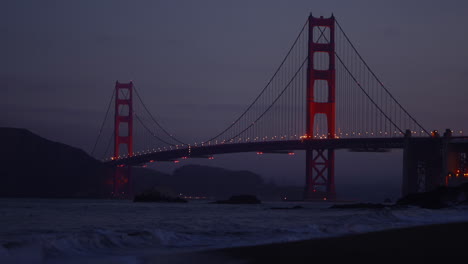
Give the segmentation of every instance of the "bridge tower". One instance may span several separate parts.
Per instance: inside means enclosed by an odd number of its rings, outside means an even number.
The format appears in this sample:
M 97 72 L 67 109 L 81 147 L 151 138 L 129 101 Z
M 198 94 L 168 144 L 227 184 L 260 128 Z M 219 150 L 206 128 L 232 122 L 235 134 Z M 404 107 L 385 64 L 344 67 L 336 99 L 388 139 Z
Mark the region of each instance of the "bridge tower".
M 117 81 L 115 85 L 115 103 L 114 134 L 114 158 L 118 158 L 120 156 L 133 156 L 133 82 L 125 83 L 120 83 Z M 128 197 L 131 193 L 131 187 L 130 183 L 131 173 L 131 166 L 124 166 L 120 165 L 115 169 L 113 183 L 114 181 L 113 194 L 114 197 Z M 121 147 L 126 146 L 126 149 Z M 124 153 L 121 153 L 122 149 Z
M 329 18 L 316 18 L 310 15 L 308 22 L 309 29 L 308 36 L 308 53 L 307 86 L 306 97 L 307 102 L 306 125 L 306 134 L 308 139 L 314 139 L 314 121 L 317 114 L 324 114 L 327 121 L 327 138 L 335 138 L 335 42 L 334 38 L 335 26 L 335 19 L 333 15 Z M 334 171 L 334 149 L 309 149 L 306 150 L 306 183 L 304 195 L 304 199 L 335 199 L 336 194 L 335 190 Z M 316 88 L 316 81 L 323 80 L 327 83 L 328 99 L 325 101 L 317 101 L 314 97 L 314 92 Z M 314 67 L 314 56 L 321 52 L 328 54 L 329 61 L 327 69 L 319 70 Z M 319 41 L 314 41 L 314 30 L 320 30 L 319 33 L 328 28 L 329 30 L 329 37 L 325 36 L 326 43 L 319 43 Z

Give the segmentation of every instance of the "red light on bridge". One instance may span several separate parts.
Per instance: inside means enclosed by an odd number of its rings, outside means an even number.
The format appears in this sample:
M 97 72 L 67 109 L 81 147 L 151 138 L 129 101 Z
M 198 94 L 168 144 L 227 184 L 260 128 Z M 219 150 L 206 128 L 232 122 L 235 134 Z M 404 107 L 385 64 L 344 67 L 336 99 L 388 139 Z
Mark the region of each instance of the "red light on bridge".
M 180 161 L 179 160 L 175 160 L 174 163 L 179 163 Z
M 262 152 L 257 152 L 257 155 L 262 155 L 264 153 Z
M 294 152 L 290 152 L 289 151 L 288 155 L 292 156 L 296 154 Z
M 207 159 L 212 160 L 215 158 L 212 156 L 211 156 Z
M 182 157 L 183 160 L 185 160 L 189 158 L 185 156 L 186 157 Z
M 152 163 L 155 161 L 153 160 L 148 161 L 151 163 Z
M 325 201 L 328 199 L 325 197 L 322 199 Z

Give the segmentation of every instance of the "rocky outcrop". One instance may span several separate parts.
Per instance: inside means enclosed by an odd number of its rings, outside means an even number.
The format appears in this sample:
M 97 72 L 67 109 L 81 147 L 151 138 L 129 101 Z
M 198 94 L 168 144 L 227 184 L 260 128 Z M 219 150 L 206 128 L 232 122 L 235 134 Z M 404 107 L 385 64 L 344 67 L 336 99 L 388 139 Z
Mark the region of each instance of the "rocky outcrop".
M 136 202 L 168 202 L 183 203 L 187 203 L 187 200 L 181 198 L 168 195 L 156 189 L 151 189 L 146 191 L 145 191 L 140 194 L 135 196 L 133 201 Z
M 409 205 L 418 206 L 423 208 L 434 209 L 438 209 L 468 203 L 468 183 L 467 183 L 454 187 L 440 187 L 434 190 L 429 192 L 419 193 L 410 194 L 404 197 L 397 201 L 397 205 Z

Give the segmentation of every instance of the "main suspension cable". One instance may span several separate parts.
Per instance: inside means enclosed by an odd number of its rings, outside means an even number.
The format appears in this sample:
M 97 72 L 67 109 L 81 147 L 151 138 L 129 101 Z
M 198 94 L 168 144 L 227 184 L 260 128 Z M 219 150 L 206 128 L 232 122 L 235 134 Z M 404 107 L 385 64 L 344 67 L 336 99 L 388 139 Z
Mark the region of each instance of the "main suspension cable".
M 350 40 L 347 35 L 344 31 L 336 18 L 335 17 L 335 21 L 343 35 L 346 39 L 352 48 L 356 53 L 361 61 L 363 62 L 365 66 L 373 76 L 378 82 L 380 85 L 392 99 L 404 112 L 404 113 L 408 115 L 409 118 L 419 126 L 426 134 L 430 136 L 431 134 L 413 117 L 396 99 L 390 92 L 376 75 L 372 69 L 371 69 Z
M 139 94 L 135 86 L 134 87 L 135 92 L 137 96 L 137 97 L 152 120 L 164 133 L 172 139 L 179 143 L 183 145 L 187 145 L 187 144 L 181 141 L 172 135 L 156 120 L 147 107 L 144 103 Z
M 295 73 L 291 79 L 285 87 L 281 92 L 274 100 L 266 110 L 254 121 L 246 128 L 228 140 L 226 141 L 229 141 L 237 137 L 250 128 L 264 116 L 275 104 L 288 88 L 293 81 L 302 69 L 308 59 L 308 57 L 306 57 L 306 58 L 302 63 L 298 70 Z
M 277 75 L 280 70 L 289 56 L 299 39 L 302 34 L 308 23 L 308 19 L 305 24 L 303 26 L 291 47 L 282 61 L 279 66 L 276 70 L 273 75 L 257 97 L 254 100 L 240 116 L 231 124 L 225 129 L 221 132 L 215 136 L 205 141 L 206 142 L 212 141 L 216 139 L 225 133 L 241 120 L 241 118 L 245 116 L 247 112 L 248 112 L 264 93 L 269 86 Z
M 91 155 L 94 155 L 95 150 L 102 133 L 102 131 L 107 120 L 108 115 L 110 110 L 111 105 L 115 95 L 115 89 L 114 89 L 110 100 L 107 107 L 106 113 L 105 115 L 102 123 L 97 137 L 91 153 Z

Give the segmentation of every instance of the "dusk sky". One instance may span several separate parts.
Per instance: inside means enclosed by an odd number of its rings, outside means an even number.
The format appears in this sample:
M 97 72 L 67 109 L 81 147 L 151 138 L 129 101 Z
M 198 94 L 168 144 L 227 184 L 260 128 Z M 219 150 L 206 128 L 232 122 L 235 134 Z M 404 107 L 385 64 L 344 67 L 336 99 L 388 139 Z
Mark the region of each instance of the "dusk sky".
M 315 16 L 329 16 L 333 13 L 359 51 L 397 99 L 429 130 L 450 128 L 468 135 L 468 68 L 465 63 L 468 58 L 468 3 L 464 1 L 207 1 L 127 1 L 113 0 L 91 1 L 38 1 L 6 0 L 1 3 L 0 81 L 3 85 L 0 118 L 0 126 L 20 127 L 28 129 L 48 139 L 65 143 L 90 152 L 97 134 L 116 80 L 123 82 L 133 80 L 149 108 L 175 135 L 189 142 L 202 140 L 218 132 L 235 119 L 262 89 L 289 48 L 310 12 Z M 368 155 L 340 151 L 337 156 L 337 183 L 382 182 L 398 183 L 401 172 L 401 152 Z M 215 161 L 194 161 L 234 169 L 248 169 L 279 182 L 301 184 L 304 179 L 304 156 L 288 157 L 258 157 L 253 154 L 220 155 Z M 159 168 L 168 172 L 181 165 L 167 164 Z M 368 168 L 355 164 L 374 163 Z

